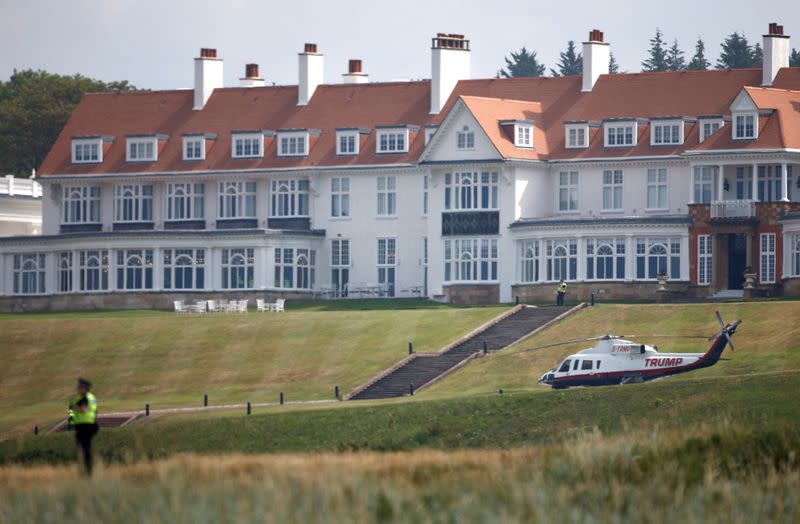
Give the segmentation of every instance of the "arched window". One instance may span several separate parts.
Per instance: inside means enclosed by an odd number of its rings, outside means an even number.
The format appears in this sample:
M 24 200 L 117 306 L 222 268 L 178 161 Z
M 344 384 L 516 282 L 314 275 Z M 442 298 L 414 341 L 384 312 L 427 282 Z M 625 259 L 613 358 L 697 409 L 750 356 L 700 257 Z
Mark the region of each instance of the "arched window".
M 39 294 L 45 292 L 45 254 L 18 254 L 13 256 L 13 290 L 14 294 Z
M 126 290 L 153 289 L 153 250 L 117 250 L 117 289 Z
M 72 291 L 73 285 L 73 256 L 72 252 L 62 252 L 58 254 L 59 266 L 59 292 L 68 292 Z
M 538 240 L 529 240 L 523 242 L 522 248 L 521 273 L 521 282 L 536 282 L 539 278 L 539 244 Z
M 62 205 L 63 207 L 63 220 L 65 224 L 84 223 L 94 223 L 99 222 L 100 188 L 91 186 L 69 186 L 64 188 Z
M 464 126 L 461 131 L 457 132 L 457 149 L 474 149 L 474 132 L 470 130 L 469 126 Z
M 667 249 L 665 245 L 661 244 L 656 244 L 651 246 L 648 253 L 648 278 L 656 278 L 659 273 L 667 273 Z
M 276 248 L 275 253 L 275 264 L 274 271 L 276 288 L 314 289 L 315 281 L 315 250 L 303 248 Z
M 547 262 L 547 280 L 551 281 L 568 280 L 575 280 L 577 277 L 577 241 L 573 239 L 555 239 L 546 241 L 546 249 L 545 253 Z
M 680 261 L 681 249 L 681 238 L 656 238 L 636 238 L 636 278 L 653 280 L 661 273 L 665 273 L 669 279 L 681 279 Z
M 289 179 L 287 180 L 273 180 L 271 184 L 271 208 L 270 212 L 272 217 L 304 217 L 308 216 L 308 201 L 309 183 L 307 179 Z
M 79 257 L 80 291 L 99 291 L 108 289 L 108 269 L 109 259 L 107 250 L 94 250 L 90 251 L 81 251 Z
M 607 245 L 602 245 L 597 248 L 596 259 L 596 279 L 614 279 L 614 251 L 612 247 L 606 244 Z
M 152 211 L 153 185 L 127 184 L 125 185 L 116 185 L 114 202 L 115 210 L 114 218 L 115 222 L 127 222 L 152 221 Z
M 204 218 L 204 184 L 200 183 L 171 183 L 166 185 L 167 209 L 167 220 L 198 220 Z
M 219 205 L 218 216 L 221 218 L 252 218 L 256 216 L 256 183 L 252 181 L 243 182 L 239 181 L 219 182 Z
M 249 289 L 254 287 L 254 248 L 237 248 L 235 249 L 222 249 L 222 287 L 226 289 Z

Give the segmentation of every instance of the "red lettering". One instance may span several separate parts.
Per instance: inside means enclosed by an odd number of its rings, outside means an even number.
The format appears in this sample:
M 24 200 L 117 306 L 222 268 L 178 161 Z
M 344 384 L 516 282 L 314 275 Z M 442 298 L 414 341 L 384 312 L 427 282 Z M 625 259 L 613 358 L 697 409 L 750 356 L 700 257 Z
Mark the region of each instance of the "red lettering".
M 678 365 L 682 364 L 683 359 L 681 358 L 677 358 L 675 364 Z

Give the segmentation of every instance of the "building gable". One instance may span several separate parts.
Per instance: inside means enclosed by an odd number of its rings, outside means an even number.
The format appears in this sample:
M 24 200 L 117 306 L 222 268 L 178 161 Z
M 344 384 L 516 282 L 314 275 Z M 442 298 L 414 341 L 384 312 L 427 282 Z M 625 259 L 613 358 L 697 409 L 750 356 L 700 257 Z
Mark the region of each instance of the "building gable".
M 436 132 L 432 137 L 421 157 L 421 162 L 446 162 L 450 161 L 495 160 L 502 158 L 498 151 L 478 122 L 463 102 L 459 100 L 452 108 Z M 462 136 L 466 134 L 471 134 L 471 141 L 467 138 Z M 460 132 L 462 135 L 461 142 L 458 141 Z

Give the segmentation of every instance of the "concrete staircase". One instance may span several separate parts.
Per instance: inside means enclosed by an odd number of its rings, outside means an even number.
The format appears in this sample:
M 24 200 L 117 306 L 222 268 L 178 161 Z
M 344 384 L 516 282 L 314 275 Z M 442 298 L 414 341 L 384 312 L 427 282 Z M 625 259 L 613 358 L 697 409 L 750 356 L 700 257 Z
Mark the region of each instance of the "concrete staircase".
M 484 353 L 484 342 L 488 351 L 501 350 L 562 318 L 583 306 L 582 304 L 573 308 L 565 307 L 538 307 L 518 306 L 445 348 L 437 353 L 415 353 L 353 391 L 346 398 L 350 400 L 377 399 L 399 397 L 420 390 Z

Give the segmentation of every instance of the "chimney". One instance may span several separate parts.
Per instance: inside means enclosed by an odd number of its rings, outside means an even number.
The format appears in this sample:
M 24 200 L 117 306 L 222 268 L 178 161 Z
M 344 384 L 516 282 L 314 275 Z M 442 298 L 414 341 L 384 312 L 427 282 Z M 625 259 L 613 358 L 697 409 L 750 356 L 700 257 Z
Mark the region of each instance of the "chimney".
M 323 82 L 323 55 L 317 53 L 317 45 L 313 43 L 306 43 L 304 47 L 304 52 L 299 53 L 299 70 L 298 93 L 298 105 L 307 105 L 311 99 L 317 86 Z
M 589 40 L 583 43 L 583 48 L 582 52 L 583 60 L 582 83 L 582 92 L 590 92 L 600 75 L 609 73 L 609 69 L 610 49 L 609 44 L 604 42 L 604 36 L 602 31 L 595 29 L 589 33 Z
M 223 87 L 223 61 L 217 57 L 217 49 L 203 48 L 200 51 L 200 57 L 195 59 L 194 104 L 194 109 L 199 110 L 203 108 L 214 89 Z
M 343 83 L 348 84 L 354 84 L 369 83 L 368 75 L 362 72 L 362 61 L 359 59 L 350 59 L 348 65 L 348 73 L 342 75 L 343 77 Z
M 770 22 L 769 27 L 768 34 L 763 35 L 763 54 L 762 77 L 762 86 L 771 86 L 780 69 L 785 67 L 789 67 L 790 59 L 790 37 L 783 34 L 783 26 Z
M 258 64 L 246 64 L 245 69 L 245 76 L 242 78 L 240 78 L 240 87 L 263 87 L 265 83 L 264 79 L 259 76 L 259 69 Z
M 451 94 L 458 81 L 470 78 L 470 41 L 465 39 L 464 35 L 439 33 L 432 40 L 431 104 L 430 109 L 430 114 L 438 114 Z

